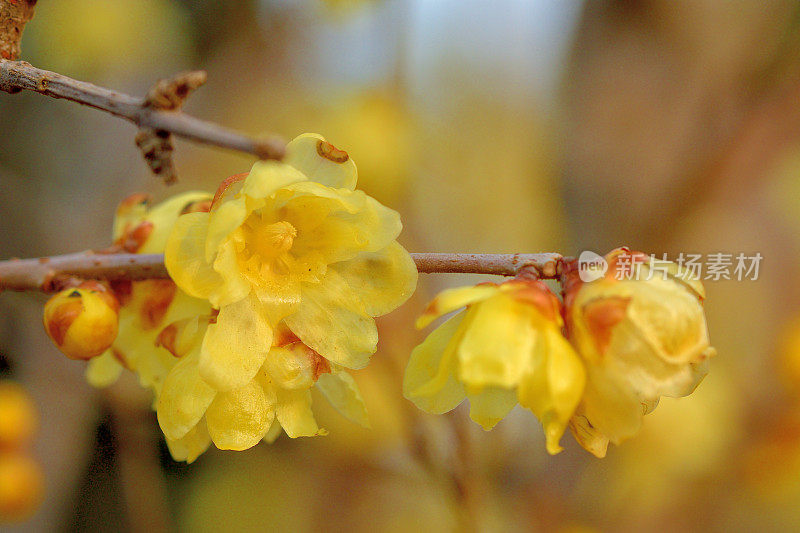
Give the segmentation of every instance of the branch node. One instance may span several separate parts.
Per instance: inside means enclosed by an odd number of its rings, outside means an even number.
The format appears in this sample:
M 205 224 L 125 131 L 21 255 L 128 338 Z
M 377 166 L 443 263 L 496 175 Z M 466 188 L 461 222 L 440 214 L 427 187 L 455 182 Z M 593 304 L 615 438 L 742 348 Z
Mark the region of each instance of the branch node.
M 20 56 L 21 52 L 20 43 L 25 25 L 34 16 L 34 9 L 37 0 L 0 0 L 0 58 L 11 60 L 17 60 Z
M 174 164 L 172 158 L 174 147 L 171 134 L 165 130 L 160 130 L 148 128 L 141 128 L 135 137 L 135 141 L 142 153 L 146 162 L 154 174 L 161 176 L 166 185 L 173 185 L 177 180 Z
M 205 83 L 207 79 L 207 73 L 204 71 L 189 71 L 177 74 L 171 78 L 159 80 L 148 92 L 144 101 L 144 106 L 156 109 L 163 110 L 175 111 L 180 109 L 190 94 Z

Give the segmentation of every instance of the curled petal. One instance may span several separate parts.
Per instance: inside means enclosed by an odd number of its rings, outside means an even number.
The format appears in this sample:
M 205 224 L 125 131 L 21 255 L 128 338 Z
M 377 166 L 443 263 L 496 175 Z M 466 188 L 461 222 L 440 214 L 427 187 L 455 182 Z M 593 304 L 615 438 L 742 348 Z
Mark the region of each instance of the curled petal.
M 367 411 L 356 382 L 351 375 L 345 372 L 338 372 L 336 373 L 325 373 L 320 375 L 316 384 L 320 390 L 337 411 L 347 418 L 366 428 L 370 427 Z
M 230 450 L 244 450 L 255 446 L 267 433 L 275 417 L 275 396 L 271 387 L 264 388 L 259 380 L 252 380 L 244 386 L 230 391 L 219 393 L 209 407 L 206 416 L 209 433 L 214 443 L 219 449 Z
M 221 245 L 237 228 L 243 224 L 249 213 L 244 196 L 240 196 L 220 204 L 213 212 L 209 214 L 209 222 L 207 235 L 204 248 L 204 255 L 206 262 L 213 263 Z
M 404 375 L 403 395 L 421 409 L 434 414 L 440 414 L 450 411 L 465 399 L 466 395 L 463 385 L 455 377 L 456 361 L 455 353 L 459 342 L 459 332 L 467 313 L 460 313 L 437 328 L 419 345 L 413 350 Z
M 325 434 L 325 431 L 320 429 L 317 424 L 311 409 L 312 398 L 309 390 L 287 390 L 276 388 L 277 404 L 276 412 L 278 421 L 288 436 L 292 438 Z
M 219 251 L 214 262 L 213 267 L 219 274 L 223 281 L 220 285 L 210 296 L 209 300 L 214 307 L 220 308 L 239 301 L 246 297 L 250 292 L 252 287 L 249 281 L 243 277 L 239 269 L 233 241 L 227 241 L 219 247 Z
M 284 161 L 301 172 L 311 180 L 333 188 L 341 188 L 354 189 L 357 181 L 357 172 L 356 165 L 346 152 L 339 150 L 318 134 L 304 134 L 297 137 L 288 144 Z
M 416 327 L 420 329 L 424 328 L 438 318 L 453 311 L 465 306 L 482 301 L 500 292 L 498 288 L 495 284 L 482 284 L 477 286 L 459 287 L 445 290 L 438 294 L 431 302 L 416 323 Z
M 517 396 L 516 391 L 497 387 L 488 387 L 477 393 L 466 393 L 470 403 L 470 418 L 482 426 L 484 430 L 490 430 L 511 411 L 517 402 Z
M 172 280 L 185 292 L 192 296 L 199 298 L 207 299 L 222 282 L 222 278 L 204 258 L 205 241 L 208 229 L 209 213 L 196 212 L 183 215 L 178 218 L 167 241 L 165 252 L 165 265 Z
M 200 375 L 210 385 L 217 390 L 229 390 L 243 386 L 255 376 L 267 356 L 272 342 L 272 328 L 263 315 L 259 301 L 252 295 L 242 300 L 221 308 L 215 324 L 209 325 L 202 344 L 199 366 Z
M 199 375 L 197 363 L 197 351 L 180 359 L 166 377 L 157 401 L 157 415 L 160 427 L 167 438 L 177 440 L 182 438 L 197 425 L 216 395 L 216 391 L 204 382 Z
M 320 284 L 303 285 L 302 300 L 295 313 L 285 318 L 286 325 L 308 346 L 327 359 L 348 368 L 358 369 L 365 366 L 376 349 L 378 336 L 374 320 L 367 314 L 362 303 L 338 273 L 331 270 Z
M 201 419 L 196 426 L 191 429 L 188 433 L 178 440 L 166 438 L 166 442 L 171 455 L 175 461 L 186 461 L 189 465 L 194 461 L 209 447 L 211 440 L 205 419 Z
M 372 316 L 381 316 L 399 307 L 412 295 L 416 287 L 418 274 L 415 264 L 408 252 L 394 240 L 389 246 L 377 252 L 363 252 L 350 260 L 335 264 L 333 268 L 338 272 L 364 303 L 368 314 Z

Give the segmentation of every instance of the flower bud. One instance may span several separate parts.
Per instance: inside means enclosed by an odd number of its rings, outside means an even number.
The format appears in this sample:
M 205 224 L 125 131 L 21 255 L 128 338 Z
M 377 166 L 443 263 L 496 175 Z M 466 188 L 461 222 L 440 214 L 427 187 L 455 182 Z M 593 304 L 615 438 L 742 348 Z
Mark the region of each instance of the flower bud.
M 0 383 L 0 452 L 23 448 L 30 444 L 38 428 L 38 412 L 25 388 L 15 382 L 3 379 Z
M 112 291 L 104 285 L 96 281 L 86 281 L 76 288 L 62 291 L 55 295 L 44 305 L 44 326 L 47 333 L 59 349 L 69 358 L 87 360 L 97 356 L 109 349 L 117 336 L 119 304 Z
M 28 456 L 17 453 L 2 453 L 0 457 L 0 522 L 6 523 L 21 522 L 27 519 L 36 511 L 42 500 L 44 491 L 43 473 L 38 463 Z
M 569 269 L 565 276 L 565 299 L 568 335 L 587 366 L 587 382 L 585 394 L 571 423 L 574 435 L 585 448 L 600 457 L 604 456 L 608 442 L 618 443 L 635 434 L 641 426 L 642 416 L 653 410 L 661 396 L 680 397 L 690 394 L 707 373 L 707 359 L 715 353 L 709 342 L 703 306 L 704 290 L 701 283 L 676 264 L 667 262 L 656 269 L 643 253 L 621 248 L 607 254 L 608 269 L 604 277 L 594 281 L 584 282 L 579 280 L 578 271 Z

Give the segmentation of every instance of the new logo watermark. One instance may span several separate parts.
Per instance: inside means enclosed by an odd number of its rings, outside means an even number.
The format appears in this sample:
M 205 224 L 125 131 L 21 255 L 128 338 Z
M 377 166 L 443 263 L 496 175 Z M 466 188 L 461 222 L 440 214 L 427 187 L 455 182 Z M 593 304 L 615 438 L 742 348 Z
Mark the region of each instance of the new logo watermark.
M 659 275 L 666 279 L 670 273 L 688 279 L 717 281 L 724 280 L 758 280 L 760 266 L 763 256 L 759 253 L 748 255 L 744 253 L 718 253 L 704 254 L 681 253 L 675 258 L 668 261 L 666 253 L 659 259 L 653 254 L 644 259 L 641 255 L 625 254 L 617 256 L 614 262 L 614 277 L 619 280 L 627 279 L 648 280 Z M 609 266 L 604 257 L 592 251 L 583 251 L 578 258 L 579 276 L 583 282 L 590 282 L 602 278 L 608 272 Z M 680 269 L 680 275 L 675 272 L 675 265 Z

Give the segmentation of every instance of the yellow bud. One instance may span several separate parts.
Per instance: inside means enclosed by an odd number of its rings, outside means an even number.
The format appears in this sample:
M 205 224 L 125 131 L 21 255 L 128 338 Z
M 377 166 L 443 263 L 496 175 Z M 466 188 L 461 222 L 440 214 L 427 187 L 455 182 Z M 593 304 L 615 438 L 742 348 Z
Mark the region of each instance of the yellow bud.
M 44 490 L 43 472 L 37 462 L 25 455 L 14 453 L 0 454 L 0 523 L 21 522 L 29 518 L 36 510 L 42 501 Z
M 38 428 L 38 413 L 30 397 L 24 387 L 12 381 L 4 380 L 0 382 L 0 452 L 22 448 L 30 444 Z
M 44 305 L 44 326 L 47 333 L 62 353 L 70 358 L 87 360 L 100 355 L 110 347 L 117 337 L 119 304 L 112 291 L 97 281 L 88 281 L 75 288 L 62 291 L 55 295 Z

